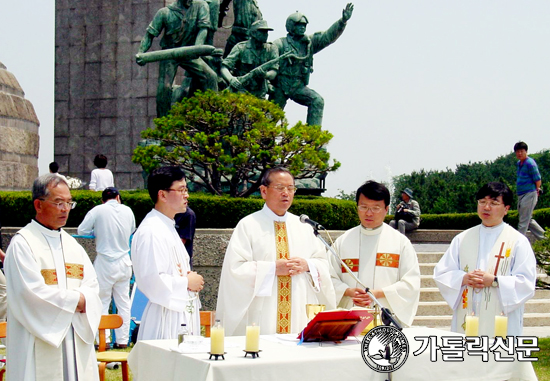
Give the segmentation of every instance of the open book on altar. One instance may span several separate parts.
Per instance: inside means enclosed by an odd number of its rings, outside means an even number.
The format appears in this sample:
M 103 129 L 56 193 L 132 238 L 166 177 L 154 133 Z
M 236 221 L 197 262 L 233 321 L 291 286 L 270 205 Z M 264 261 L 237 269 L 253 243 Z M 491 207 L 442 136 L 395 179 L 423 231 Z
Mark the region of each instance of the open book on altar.
M 316 341 L 343 341 L 349 336 L 358 336 L 374 319 L 373 315 L 367 309 L 354 309 L 352 310 L 339 310 L 319 312 L 308 324 L 300 334 L 297 338 L 305 342 Z

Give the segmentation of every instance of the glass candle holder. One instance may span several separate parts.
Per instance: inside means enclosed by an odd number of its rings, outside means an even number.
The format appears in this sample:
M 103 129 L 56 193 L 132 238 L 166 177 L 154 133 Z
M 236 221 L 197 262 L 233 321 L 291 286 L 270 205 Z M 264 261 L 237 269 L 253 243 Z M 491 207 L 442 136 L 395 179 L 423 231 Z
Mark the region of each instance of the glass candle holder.
M 220 315 L 216 315 L 214 324 L 211 328 L 211 336 L 210 334 L 211 346 L 210 353 L 216 355 L 224 355 L 224 334 L 223 319 Z
M 249 310 L 247 314 L 246 339 L 245 352 L 259 352 L 260 325 L 261 314 L 261 310 Z

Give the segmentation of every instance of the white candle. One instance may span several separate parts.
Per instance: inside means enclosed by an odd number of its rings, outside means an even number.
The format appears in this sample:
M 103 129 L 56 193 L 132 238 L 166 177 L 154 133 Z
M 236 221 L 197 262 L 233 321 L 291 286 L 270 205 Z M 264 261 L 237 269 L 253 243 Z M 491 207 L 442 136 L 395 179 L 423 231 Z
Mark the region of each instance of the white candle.
M 466 316 L 466 324 L 465 335 L 468 336 L 478 336 L 479 326 L 479 317 L 477 316 Z
M 259 351 L 259 347 L 260 327 L 258 326 L 247 326 L 246 329 L 246 343 L 245 350 L 248 352 L 257 352 Z
M 213 354 L 224 354 L 224 328 L 222 327 L 212 327 L 211 330 L 211 348 L 210 353 Z
M 505 338 L 507 335 L 507 326 L 508 320 L 507 316 L 495 316 L 495 326 L 494 333 L 495 337 L 499 336 Z

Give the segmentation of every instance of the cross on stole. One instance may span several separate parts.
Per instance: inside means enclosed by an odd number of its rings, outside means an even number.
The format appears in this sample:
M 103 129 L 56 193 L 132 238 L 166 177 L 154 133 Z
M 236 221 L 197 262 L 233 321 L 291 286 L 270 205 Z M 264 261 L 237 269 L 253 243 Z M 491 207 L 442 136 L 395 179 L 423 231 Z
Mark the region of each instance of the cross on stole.
M 497 273 L 500 261 L 501 258 L 505 258 L 506 257 L 502 256 L 503 246 L 504 248 L 504 242 L 502 242 L 499 254 L 494 257 L 497 258 L 497 261 L 494 273 L 495 277 L 497 274 Z

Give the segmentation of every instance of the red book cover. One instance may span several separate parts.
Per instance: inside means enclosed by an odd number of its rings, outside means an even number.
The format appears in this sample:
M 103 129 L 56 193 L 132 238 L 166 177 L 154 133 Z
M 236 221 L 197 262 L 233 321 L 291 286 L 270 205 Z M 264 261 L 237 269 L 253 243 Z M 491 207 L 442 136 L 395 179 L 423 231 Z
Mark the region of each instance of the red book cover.
M 358 336 L 374 318 L 372 314 L 367 310 L 340 310 L 319 312 L 308 324 L 303 331 L 299 334 L 298 338 L 305 342 L 314 341 L 343 341 L 349 336 Z

